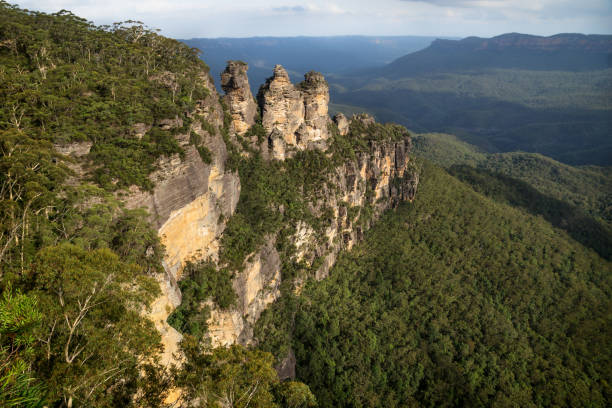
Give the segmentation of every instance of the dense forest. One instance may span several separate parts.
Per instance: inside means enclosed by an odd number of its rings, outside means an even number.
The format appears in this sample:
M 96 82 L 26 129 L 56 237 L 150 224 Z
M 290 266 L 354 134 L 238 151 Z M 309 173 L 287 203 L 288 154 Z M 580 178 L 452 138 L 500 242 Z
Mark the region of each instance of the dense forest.
M 427 159 L 445 168 L 459 167 L 467 165 L 489 173 L 496 173 L 527 184 L 544 196 L 560 201 L 585 214 L 607 227 L 611 227 L 612 217 L 612 174 L 610 167 L 592 166 L 569 166 L 537 153 L 515 152 L 489 154 L 474 146 L 459 140 L 455 136 L 446 134 L 418 134 L 413 137 L 414 154 Z
M 416 200 L 387 215 L 368 235 L 365 242 L 341 256 L 327 280 L 308 283 L 299 296 L 283 299 L 260 320 L 258 332 L 262 346 L 282 357 L 292 348 L 297 359 L 297 378 L 309 384 L 323 407 L 487 406 L 608 406 L 611 396 L 610 314 L 611 264 L 540 217 L 488 198 L 434 165 L 425 163 L 421 175 L 421 186 Z

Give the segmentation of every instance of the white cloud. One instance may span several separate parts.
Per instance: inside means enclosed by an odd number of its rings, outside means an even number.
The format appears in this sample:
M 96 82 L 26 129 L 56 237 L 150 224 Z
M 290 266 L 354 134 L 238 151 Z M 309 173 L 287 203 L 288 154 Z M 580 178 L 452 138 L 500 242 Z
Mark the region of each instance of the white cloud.
M 148 0 L 16 0 L 21 7 L 51 12 L 67 9 L 100 25 L 130 19 L 141 20 L 150 26 L 162 29 L 162 33 L 179 38 L 233 36 L 268 36 L 361 34 L 368 35 L 439 35 L 462 36 L 474 35 L 489 36 L 513 31 L 535 34 L 551 34 L 562 32 L 612 33 L 612 0 L 485 0 L 238 0 Z

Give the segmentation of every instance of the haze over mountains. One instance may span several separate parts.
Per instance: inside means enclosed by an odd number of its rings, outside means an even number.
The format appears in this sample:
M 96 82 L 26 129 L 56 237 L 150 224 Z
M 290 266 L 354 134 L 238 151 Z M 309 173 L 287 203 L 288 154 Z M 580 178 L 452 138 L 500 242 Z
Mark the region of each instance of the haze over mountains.
M 276 64 L 281 64 L 286 68 L 293 80 L 301 80 L 303 73 L 314 70 L 327 74 L 332 73 L 342 73 L 383 66 L 404 55 L 427 47 L 437 37 L 403 36 L 392 37 L 382 36 L 375 37 L 365 36 L 337 36 L 333 37 L 266 37 L 244 38 L 219 38 L 213 39 L 197 38 L 181 41 L 202 51 L 202 57 L 211 68 L 212 75 L 216 80 L 224 69 L 228 60 L 242 60 L 250 65 L 249 76 L 253 93 L 257 92 L 258 84 L 263 84 Z
M 489 152 L 501 152 L 521 150 L 541 153 L 570 164 L 612 165 L 612 142 L 609 137 L 612 132 L 612 35 L 587 36 L 579 34 L 561 34 L 549 37 L 540 37 L 521 34 L 507 34 L 489 39 L 471 37 L 459 41 L 437 40 L 427 48 L 405 56 L 384 67 L 356 75 L 339 75 L 331 78 L 332 98 L 345 109 L 365 108 L 381 120 L 400 123 L 415 131 L 440 131 L 455 134 Z
M 437 39 L 427 48 L 399 58 L 381 70 L 388 77 L 402 76 L 435 72 L 444 72 L 464 70 L 479 70 L 489 68 L 537 70 L 589 71 L 604 69 L 612 67 L 612 36 L 606 35 L 560 34 L 548 37 L 535 36 L 516 33 L 510 33 L 491 38 L 469 37 L 458 41 Z

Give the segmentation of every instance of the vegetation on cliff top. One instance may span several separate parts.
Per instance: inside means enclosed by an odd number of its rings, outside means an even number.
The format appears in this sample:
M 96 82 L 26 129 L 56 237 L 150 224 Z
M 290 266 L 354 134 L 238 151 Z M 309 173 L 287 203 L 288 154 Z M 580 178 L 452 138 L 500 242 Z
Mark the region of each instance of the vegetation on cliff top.
M 155 160 L 162 156 L 183 152 L 172 134 L 178 129 L 166 129 L 163 120 L 171 119 L 180 124 L 188 121 L 187 113 L 193 110 L 195 103 L 209 92 L 204 86 L 203 76 L 209 70 L 198 57 L 198 52 L 177 41 L 160 36 L 139 22 L 129 21 L 108 26 L 97 26 L 64 10 L 54 14 L 48 14 L 22 10 L 0 1 L 0 97 L 3 102 L 0 107 L 0 132 L 17 131 L 34 139 L 60 144 L 76 142 L 92 142 L 89 156 L 94 180 L 108 190 L 135 184 L 145 188 L 152 188 L 147 175 L 155 169 Z M 134 129 L 137 124 L 148 130 L 142 135 Z

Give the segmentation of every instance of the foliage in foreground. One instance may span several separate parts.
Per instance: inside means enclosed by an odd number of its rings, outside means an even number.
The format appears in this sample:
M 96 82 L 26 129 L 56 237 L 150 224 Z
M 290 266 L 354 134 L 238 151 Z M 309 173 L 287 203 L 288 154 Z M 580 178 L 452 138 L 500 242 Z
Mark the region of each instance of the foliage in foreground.
M 182 344 L 186 359 L 185 365 L 177 375 L 177 383 L 185 392 L 185 399 L 192 401 L 199 401 L 200 406 L 214 408 L 221 406 L 239 408 L 271 408 L 275 407 L 294 408 L 305 408 L 317 406 L 316 401 L 308 386 L 295 381 L 279 382 L 276 372 L 273 367 L 273 355 L 257 350 L 251 350 L 239 345 L 234 345 L 227 348 L 221 347 L 210 350 L 203 348 L 197 339 L 187 335 Z
M 26 359 L 33 351 L 32 345 L 34 341 L 31 331 L 42 319 L 35 299 L 18 292 L 14 294 L 9 287 L 3 294 L 3 298 L 0 302 L 0 400 L 4 407 L 42 407 L 43 401 L 42 397 L 43 391 L 42 385 L 34 378 Z

